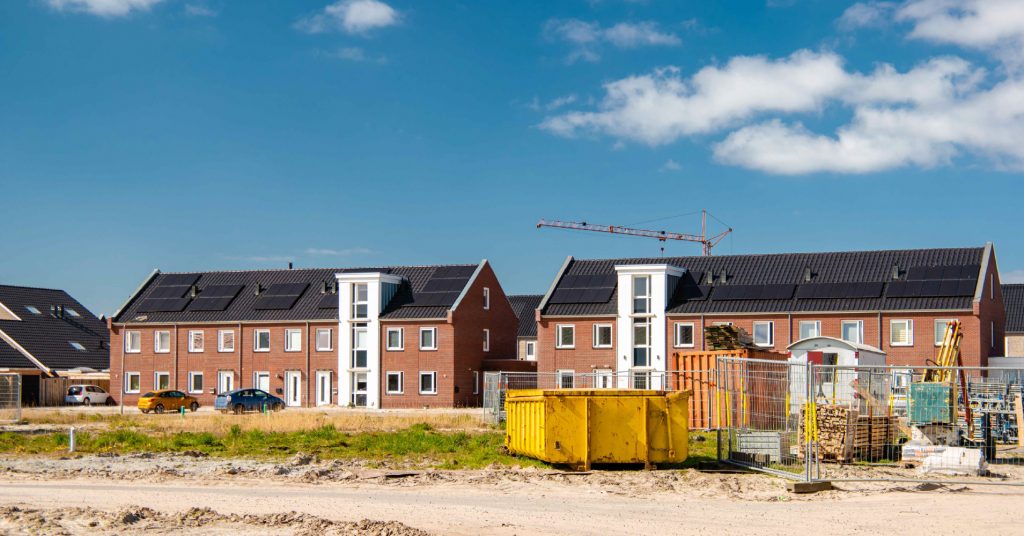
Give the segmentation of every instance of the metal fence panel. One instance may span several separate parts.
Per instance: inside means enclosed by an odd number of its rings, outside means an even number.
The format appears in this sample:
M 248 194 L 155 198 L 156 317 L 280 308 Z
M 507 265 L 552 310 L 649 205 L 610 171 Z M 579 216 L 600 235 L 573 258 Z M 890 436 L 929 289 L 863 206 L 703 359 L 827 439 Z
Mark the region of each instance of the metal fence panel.
M 19 422 L 21 419 L 21 377 L 19 374 L 7 373 L 0 373 L 0 422 Z

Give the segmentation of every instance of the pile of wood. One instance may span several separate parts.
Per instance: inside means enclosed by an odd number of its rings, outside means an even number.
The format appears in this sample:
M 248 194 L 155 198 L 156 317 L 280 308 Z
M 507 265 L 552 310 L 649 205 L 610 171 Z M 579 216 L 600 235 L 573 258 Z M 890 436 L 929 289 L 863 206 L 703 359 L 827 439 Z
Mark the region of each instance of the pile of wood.
M 729 325 L 723 325 L 719 326 L 708 326 L 704 328 L 705 345 L 708 350 L 732 350 L 748 348 L 754 348 L 752 336 L 744 330 L 735 326 Z
M 858 411 L 844 406 L 820 404 L 816 408 L 818 432 L 818 452 L 821 459 L 840 462 L 867 461 L 877 461 L 884 458 L 886 446 L 894 443 L 898 427 L 897 416 L 861 416 Z M 805 408 L 801 410 L 799 429 L 799 456 L 803 459 L 805 446 L 803 425 Z

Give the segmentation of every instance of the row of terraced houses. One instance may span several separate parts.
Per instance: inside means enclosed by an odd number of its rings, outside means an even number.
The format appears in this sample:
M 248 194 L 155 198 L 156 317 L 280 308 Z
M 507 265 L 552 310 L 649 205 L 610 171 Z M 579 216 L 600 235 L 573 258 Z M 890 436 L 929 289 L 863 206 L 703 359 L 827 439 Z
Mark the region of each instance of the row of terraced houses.
M 203 404 L 211 404 L 217 393 L 251 386 L 279 395 L 291 406 L 351 405 L 375 408 L 473 406 L 481 404 L 484 372 L 506 370 L 617 378 L 606 386 L 644 386 L 635 380 L 669 368 L 673 352 L 704 350 L 704 327 L 728 323 L 745 329 L 760 347 L 782 352 L 798 340 L 823 336 L 877 348 L 891 365 L 923 365 L 935 357 L 945 322 L 956 318 L 964 325 L 963 358 L 966 365 L 986 365 L 989 357 L 1005 355 L 1004 342 L 1024 330 L 1022 312 L 1008 311 L 1004 303 L 1024 309 L 1024 289 L 1000 284 L 994 248 L 990 243 L 982 247 L 879 251 L 586 260 L 569 257 L 558 270 L 545 294 L 508 296 L 489 261 L 459 265 L 152 273 L 108 321 L 110 386 L 125 404 L 134 404 L 141 392 L 171 387 L 197 396 Z M 55 373 L 26 365 L 42 362 L 11 338 L 18 315 L 0 308 L 0 369 L 42 375 Z M 27 306 L 20 291 L 14 309 Z

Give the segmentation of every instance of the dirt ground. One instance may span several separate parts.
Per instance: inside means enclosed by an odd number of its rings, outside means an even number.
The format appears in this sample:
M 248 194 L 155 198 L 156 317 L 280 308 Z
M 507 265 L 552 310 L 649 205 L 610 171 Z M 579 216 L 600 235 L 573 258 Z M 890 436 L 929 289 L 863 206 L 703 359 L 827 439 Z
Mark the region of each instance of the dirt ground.
M 831 535 L 891 533 L 918 534 L 1021 534 L 1018 505 L 1024 497 L 1024 488 L 950 484 L 846 483 L 835 490 L 814 495 L 787 494 L 782 480 L 758 474 L 704 473 L 692 470 L 650 471 L 601 471 L 579 474 L 540 469 L 501 469 L 470 471 L 390 471 L 299 455 L 284 463 L 215 459 L 198 456 L 133 455 L 54 458 L 0 458 L 0 534 L 71 534 L 120 531 L 191 534 L 310 534 L 443 535 L 622 534 L 787 534 L 817 526 Z

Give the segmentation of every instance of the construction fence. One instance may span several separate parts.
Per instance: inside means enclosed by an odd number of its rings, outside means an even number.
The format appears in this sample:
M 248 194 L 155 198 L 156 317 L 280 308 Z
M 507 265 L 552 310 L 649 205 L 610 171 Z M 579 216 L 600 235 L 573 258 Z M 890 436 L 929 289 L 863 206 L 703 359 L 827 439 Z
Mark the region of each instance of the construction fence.
M 19 374 L 7 373 L 0 373 L 0 422 L 17 422 L 21 420 L 21 377 Z

